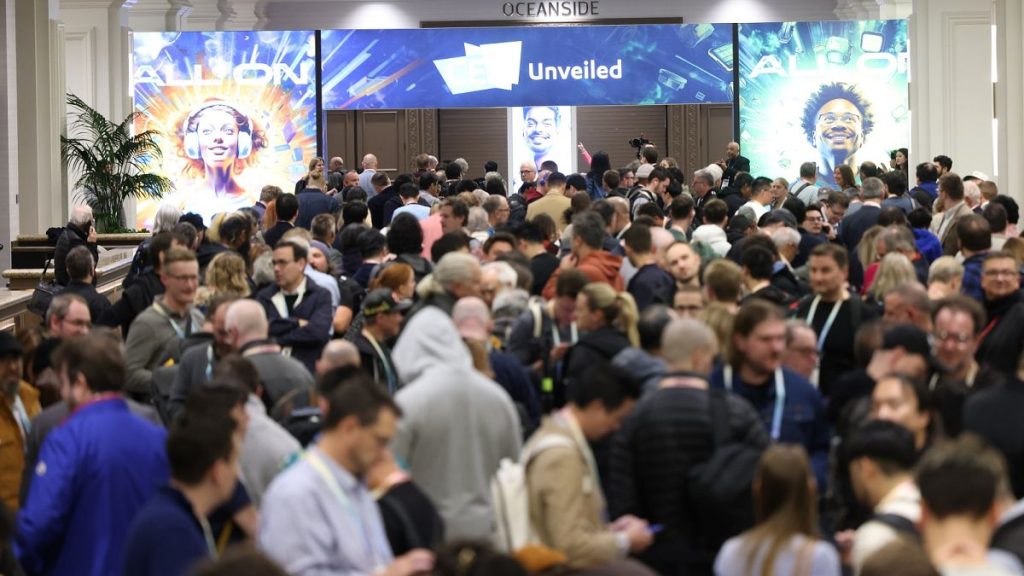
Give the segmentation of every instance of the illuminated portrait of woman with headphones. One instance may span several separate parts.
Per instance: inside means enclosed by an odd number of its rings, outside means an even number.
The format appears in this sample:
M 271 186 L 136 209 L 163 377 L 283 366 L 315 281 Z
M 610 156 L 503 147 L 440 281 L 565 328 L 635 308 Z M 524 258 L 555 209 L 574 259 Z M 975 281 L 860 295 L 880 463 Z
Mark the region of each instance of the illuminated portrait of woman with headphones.
M 216 213 L 230 211 L 251 205 L 254 200 L 247 195 L 246 187 L 238 179 L 247 167 L 255 164 L 259 150 L 267 147 L 265 134 L 255 124 L 252 118 L 233 105 L 221 100 L 208 100 L 192 109 L 181 125 L 181 153 L 187 160 L 183 170 L 185 177 L 197 179 L 197 184 L 186 192 L 185 198 L 189 211 L 198 212 L 207 220 Z

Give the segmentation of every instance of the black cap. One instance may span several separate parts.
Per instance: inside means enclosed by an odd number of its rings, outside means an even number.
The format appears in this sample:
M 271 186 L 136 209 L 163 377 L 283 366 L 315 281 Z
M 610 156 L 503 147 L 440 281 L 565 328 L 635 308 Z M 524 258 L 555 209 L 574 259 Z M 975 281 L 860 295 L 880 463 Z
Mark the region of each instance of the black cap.
M 411 302 L 407 301 L 396 301 L 391 290 L 386 288 L 379 288 L 369 292 L 363 301 L 362 310 L 364 317 L 371 317 L 381 313 L 386 313 L 396 311 L 402 312 L 406 310 L 411 306 Z
M 182 215 L 179 219 L 179 223 L 184 222 L 192 224 L 196 229 L 198 231 L 206 230 L 207 228 L 204 223 L 202 216 L 196 213 L 190 212 Z
M 12 334 L 5 332 L 0 332 L 0 357 L 12 355 L 19 355 L 23 354 L 23 349 L 19 341 Z

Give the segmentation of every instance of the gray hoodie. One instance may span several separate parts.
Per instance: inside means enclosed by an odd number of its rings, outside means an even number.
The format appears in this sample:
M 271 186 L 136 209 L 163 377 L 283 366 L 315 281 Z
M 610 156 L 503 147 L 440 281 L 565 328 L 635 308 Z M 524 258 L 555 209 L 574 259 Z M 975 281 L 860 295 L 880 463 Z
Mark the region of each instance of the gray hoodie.
M 521 446 L 520 424 L 513 402 L 501 387 L 474 369 L 471 357 L 449 316 L 438 308 L 428 306 L 415 315 L 404 328 L 392 354 L 400 379 L 407 383 L 395 396 L 403 414 L 393 446 L 395 456 L 407 465 L 412 476 L 434 502 L 446 524 L 446 541 L 463 539 L 488 540 L 495 530 L 490 500 L 490 482 L 502 458 L 517 459 Z

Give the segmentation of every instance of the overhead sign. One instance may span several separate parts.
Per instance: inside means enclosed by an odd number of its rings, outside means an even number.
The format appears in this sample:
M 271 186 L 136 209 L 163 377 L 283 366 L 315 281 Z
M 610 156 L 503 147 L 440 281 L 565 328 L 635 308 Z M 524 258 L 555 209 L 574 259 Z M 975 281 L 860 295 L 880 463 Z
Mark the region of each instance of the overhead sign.
M 889 150 L 909 145 L 907 21 L 903 20 L 792 22 L 740 24 L 740 141 L 743 155 L 750 159 L 752 174 L 796 179 L 801 162 L 816 162 L 819 183 L 836 188 L 835 169 L 845 163 L 856 173 L 861 162 L 889 163 Z
M 731 24 L 615 26 L 323 31 L 321 41 L 323 106 L 328 109 L 488 107 L 518 107 L 538 105 L 651 105 L 731 102 L 733 55 Z
M 558 18 L 589 16 L 599 16 L 599 0 L 559 0 L 557 1 L 536 1 L 514 2 L 503 2 L 501 9 L 503 15 L 509 17 L 549 18 L 553 17 Z

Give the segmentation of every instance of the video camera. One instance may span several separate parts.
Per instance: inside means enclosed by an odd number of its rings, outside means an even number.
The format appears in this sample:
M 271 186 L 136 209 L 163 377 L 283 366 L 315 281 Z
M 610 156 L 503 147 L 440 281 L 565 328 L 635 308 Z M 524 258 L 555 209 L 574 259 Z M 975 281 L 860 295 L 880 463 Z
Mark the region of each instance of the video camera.
M 652 144 L 652 141 L 645 138 L 643 134 L 641 134 L 640 137 L 628 140 L 629 145 L 637 150 L 636 156 L 639 160 L 641 157 L 641 152 L 644 147 L 648 145 Z

